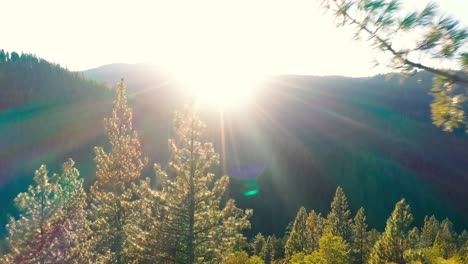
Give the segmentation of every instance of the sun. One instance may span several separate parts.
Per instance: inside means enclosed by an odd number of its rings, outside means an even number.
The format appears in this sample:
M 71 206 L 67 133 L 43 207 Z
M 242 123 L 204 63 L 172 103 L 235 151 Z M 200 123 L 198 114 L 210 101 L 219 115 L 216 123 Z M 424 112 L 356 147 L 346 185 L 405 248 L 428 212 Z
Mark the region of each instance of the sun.
M 209 68 L 194 69 L 184 72 L 179 72 L 177 75 L 179 80 L 182 84 L 184 89 L 192 96 L 196 98 L 200 104 L 217 107 L 227 110 L 234 110 L 244 108 L 252 104 L 255 100 L 255 96 L 259 88 L 260 83 L 262 79 L 261 75 L 250 72 L 241 71 L 220 67 L 219 69 Z

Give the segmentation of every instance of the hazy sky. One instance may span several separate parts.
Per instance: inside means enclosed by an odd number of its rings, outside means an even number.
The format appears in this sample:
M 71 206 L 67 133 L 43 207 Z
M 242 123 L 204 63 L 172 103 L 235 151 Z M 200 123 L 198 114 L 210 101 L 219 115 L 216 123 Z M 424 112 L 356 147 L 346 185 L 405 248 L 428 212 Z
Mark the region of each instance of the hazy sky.
M 268 0 L 260 1 L 250 0 L 174 1 L 126 1 L 82 0 L 78 1 L 56 0 L 3 0 L 1 4 L 2 13 L 0 19 L 2 27 L 0 47 L 9 51 L 28 52 L 75 70 L 83 70 L 111 63 L 150 63 L 177 70 L 188 70 L 194 68 L 213 69 L 229 71 L 254 71 L 264 73 L 294 73 L 303 74 L 364 76 L 376 72 L 371 70 L 373 54 L 366 43 L 352 41 L 352 30 L 348 28 L 335 29 L 330 15 L 324 15 L 317 0 L 286 0 L 282 1 Z M 442 10 L 457 17 L 468 25 L 468 0 L 440 0 L 439 4 Z M 405 6 L 424 6 L 428 0 L 404 0 Z

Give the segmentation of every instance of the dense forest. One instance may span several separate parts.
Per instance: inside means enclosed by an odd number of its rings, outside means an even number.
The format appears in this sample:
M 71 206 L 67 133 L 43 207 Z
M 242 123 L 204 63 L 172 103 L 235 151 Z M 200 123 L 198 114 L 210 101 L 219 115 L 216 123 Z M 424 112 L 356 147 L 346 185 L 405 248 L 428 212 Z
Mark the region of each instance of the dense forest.
M 277 88 L 266 97 L 259 99 L 259 107 L 277 117 L 295 136 L 264 130 L 270 151 L 282 155 L 264 156 L 254 152 L 240 130 L 248 129 L 247 133 L 256 133 L 255 128 L 239 122 L 238 113 L 230 113 L 229 124 L 234 132 L 236 143 L 227 145 L 228 151 L 246 140 L 237 150 L 244 166 L 229 166 L 232 177 L 222 176 L 223 159 L 215 150 L 220 143 L 214 118 L 186 101 L 176 98 L 176 91 L 161 88 L 175 86 L 168 77 L 153 78 L 139 89 L 130 81 L 130 104 L 123 81 L 114 88 L 29 55 L 2 52 L 1 85 L 7 95 L 17 94 L 1 104 L 2 135 L 10 135 L 2 152 L 2 171 L 13 175 L 2 175 L 3 218 L 10 214 L 1 251 L 0 263 L 387 263 L 466 263 L 468 259 L 468 233 L 461 228 L 467 225 L 463 212 L 464 184 L 453 185 L 449 181 L 436 183 L 440 189 L 453 192 L 451 209 L 440 199 L 437 190 L 416 177 L 418 172 L 437 180 L 440 170 L 463 183 L 461 169 L 464 163 L 451 156 L 452 171 L 432 161 L 465 149 L 467 143 L 464 134 L 446 134 L 431 127 L 423 89 L 418 85 L 432 77 L 424 73 L 401 84 L 398 80 L 385 82 L 382 76 L 367 79 L 323 78 L 300 76 L 279 76 L 268 81 Z M 160 110 L 160 135 L 147 135 L 144 130 L 155 123 L 140 116 Z M 352 124 L 363 119 L 367 125 L 356 124 L 345 131 L 338 129 L 344 124 Z M 417 147 L 434 140 L 448 146 Z M 152 106 L 158 97 L 167 101 L 156 107 Z M 424 137 L 413 135 L 418 129 L 426 129 Z M 68 156 L 75 158 L 64 162 L 61 168 L 56 163 Z M 367 188 L 377 200 L 372 199 L 359 188 Z M 408 166 L 409 170 L 393 164 L 397 160 Z M 150 165 L 154 157 L 165 157 L 154 165 Z M 166 150 L 152 151 L 151 143 Z M 264 119 L 256 119 L 262 127 L 268 126 Z M 456 226 L 448 219 L 448 215 L 455 216 Z M 308 105 L 298 104 L 297 98 L 302 98 Z M 308 149 L 300 148 L 297 140 L 303 142 Z M 68 82 L 75 91 L 68 95 Z M 385 133 L 375 131 L 376 127 L 385 128 Z M 321 126 L 309 126 L 307 119 L 312 122 Z M 157 91 L 148 89 L 152 85 L 159 87 Z M 171 106 L 178 109 L 175 118 Z M 311 194 L 322 188 L 319 196 Z M 33 179 L 27 176 L 36 169 Z M 350 194 L 350 205 L 344 191 Z M 421 98 L 415 105 L 412 98 Z M 324 130 L 337 132 L 325 135 Z M 392 90 L 392 97 L 384 93 Z M 393 212 L 387 208 L 392 202 Z M 149 97 L 150 90 L 157 96 Z M 134 104 L 135 112 L 128 106 Z

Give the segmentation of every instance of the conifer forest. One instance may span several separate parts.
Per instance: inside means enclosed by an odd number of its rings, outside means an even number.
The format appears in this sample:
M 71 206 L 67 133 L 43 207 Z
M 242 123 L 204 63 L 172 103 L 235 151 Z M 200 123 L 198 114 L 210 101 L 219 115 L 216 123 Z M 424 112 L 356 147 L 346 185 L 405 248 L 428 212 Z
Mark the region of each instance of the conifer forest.
M 32 9 L 14 24 L 19 28 L 43 25 L 63 11 L 61 18 L 64 37 L 77 25 L 76 38 L 104 41 L 105 29 L 114 34 L 115 25 L 102 27 L 104 20 L 141 27 L 154 26 L 155 32 L 139 35 L 137 28 L 111 37 L 119 52 L 106 57 L 106 48 L 97 43 L 55 48 L 52 42 L 10 40 L 0 52 L 0 264 L 101 263 L 226 264 L 468 264 L 468 26 L 468 5 L 450 0 L 408 4 L 398 0 L 332 0 L 247 3 L 184 3 L 180 5 L 159 2 L 122 5 L 120 9 L 95 2 L 96 14 L 83 4 L 76 3 L 76 12 L 46 0 L 38 13 Z M 142 60 L 153 55 L 146 42 L 163 51 L 156 58 L 170 58 L 165 67 Z M 35 55 L 34 48 L 52 58 L 61 57 L 72 69 Z M 329 66 L 344 73 L 306 71 L 302 69 Z M 372 53 L 377 71 L 357 58 Z M 310 6 L 321 25 L 306 25 Z M 110 19 L 110 9 L 126 15 Z M 301 43 L 325 42 L 312 47 L 302 48 Z M 353 74 L 352 67 L 365 69 L 364 74 Z M 164 9 L 156 14 L 148 8 L 154 5 Z M 59 52 L 87 54 L 68 57 Z M 310 29 L 311 38 L 304 37 L 304 29 Z M 340 41 L 339 34 L 347 34 L 346 42 Z M 274 42 L 289 47 L 284 52 Z M 368 45 L 364 52 L 354 45 Z M 305 63 L 309 55 L 317 61 Z M 264 51 L 268 58 L 257 59 Z M 442 11 L 444 6 L 455 14 Z M 49 34 L 42 27 L 39 34 Z

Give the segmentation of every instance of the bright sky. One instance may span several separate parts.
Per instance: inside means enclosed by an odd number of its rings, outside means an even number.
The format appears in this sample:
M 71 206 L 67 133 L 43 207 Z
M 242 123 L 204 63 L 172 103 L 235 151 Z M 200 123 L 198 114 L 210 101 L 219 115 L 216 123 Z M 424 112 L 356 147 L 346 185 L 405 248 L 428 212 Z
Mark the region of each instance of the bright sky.
M 76 1 L 56 0 L 3 0 L 1 4 L 2 13 L 0 19 L 2 27 L 1 48 L 12 51 L 33 53 L 50 61 L 56 62 L 73 70 L 83 70 L 111 63 L 149 63 L 173 69 L 189 70 L 203 64 L 205 68 L 222 69 L 229 71 L 254 71 L 264 73 L 288 73 L 326 75 L 364 76 L 375 73 L 376 69 L 371 71 L 373 54 L 366 43 L 352 41 L 352 31 L 348 28 L 335 29 L 330 15 L 324 15 L 318 0 L 245 0 L 225 1 L 221 0 L 151 1 L 84 0 Z M 439 0 L 442 10 L 457 17 L 468 25 L 468 0 Z M 405 4 L 411 6 L 424 6 L 427 0 L 404 0 Z

